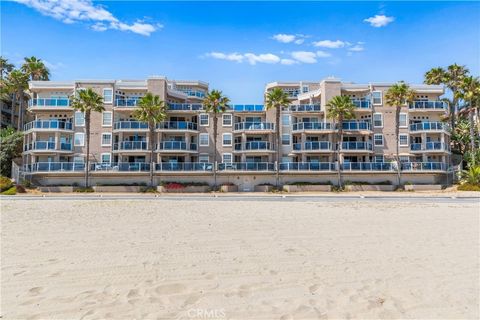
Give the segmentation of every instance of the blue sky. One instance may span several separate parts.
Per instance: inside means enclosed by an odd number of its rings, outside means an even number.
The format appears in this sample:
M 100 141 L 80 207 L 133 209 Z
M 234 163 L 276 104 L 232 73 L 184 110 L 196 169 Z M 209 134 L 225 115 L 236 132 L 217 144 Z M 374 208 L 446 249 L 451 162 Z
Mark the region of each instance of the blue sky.
M 262 103 L 264 84 L 274 81 L 318 80 L 330 76 L 359 83 L 403 80 L 414 83 L 422 82 L 424 72 L 433 67 L 446 66 L 454 62 L 468 66 L 474 75 L 479 75 L 480 63 L 480 2 L 158 2 L 154 1 L 144 2 L 71 0 L 56 4 L 50 0 L 20 0 L 16 2 L 1 2 L 1 54 L 15 63 L 20 63 L 23 57 L 34 55 L 46 61 L 51 70 L 53 80 L 96 79 L 143 79 L 151 75 L 164 75 L 172 79 L 191 79 L 208 81 L 211 87 L 222 90 L 236 103 Z

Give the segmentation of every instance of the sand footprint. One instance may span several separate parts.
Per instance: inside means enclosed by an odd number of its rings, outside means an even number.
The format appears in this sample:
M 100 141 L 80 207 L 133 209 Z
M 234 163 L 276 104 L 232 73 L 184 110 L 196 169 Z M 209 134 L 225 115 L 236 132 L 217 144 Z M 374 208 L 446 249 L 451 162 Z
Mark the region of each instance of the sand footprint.
M 184 293 L 188 290 L 186 286 L 182 284 L 178 283 L 179 284 L 170 284 L 158 286 L 155 290 L 156 293 L 160 295 L 170 295 Z
M 41 287 L 34 287 L 30 289 L 29 290 L 29 294 L 35 296 L 41 293 L 44 289 Z

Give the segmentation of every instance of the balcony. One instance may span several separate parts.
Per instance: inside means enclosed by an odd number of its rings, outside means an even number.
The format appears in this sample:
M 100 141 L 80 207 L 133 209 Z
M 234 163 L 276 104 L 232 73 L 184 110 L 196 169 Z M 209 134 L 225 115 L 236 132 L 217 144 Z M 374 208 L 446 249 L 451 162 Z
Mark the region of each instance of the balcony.
M 35 142 L 28 144 L 24 145 L 24 151 L 39 152 L 71 152 L 73 151 L 73 147 L 72 143 L 66 143 L 64 142 L 58 143 L 58 146 L 55 142 L 49 141 L 35 141 Z
M 170 163 L 166 162 L 168 163 L 157 163 L 155 166 L 155 170 L 158 171 L 165 171 L 172 172 L 170 171 L 187 172 L 212 172 L 213 170 L 213 164 L 211 163 L 203 163 L 199 162 L 189 163 L 185 162 L 183 163 L 179 162 L 175 163 Z
M 179 89 L 177 88 L 172 91 L 182 92 L 181 93 L 185 94 L 190 97 L 204 98 L 205 97 L 205 93 L 204 91 L 188 89 Z
M 221 171 L 256 171 L 254 172 L 263 171 L 274 171 L 274 163 L 262 162 L 233 162 L 231 163 L 219 163 L 218 166 L 218 170 Z
M 427 131 L 430 132 L 434 131 L 443 132 L 448 132 L 449 127 L 448 124 L 447 124 L 440 122 L 423 122 L 419 123 L 415 123 L 410 125 L 410 131 L 417 132 Z
M 368 142 L 343 142 L 342 145 L 342 151 L 346 152 L 351 151 L 362 151 L 360 152 L 366 151 L 368 152 L 373 151 L 373 147 L 372 143 Z
M 56 120 L 35 120 L 24 125 L 24 131 L 31 131 L 29 130 L 36 131 L 71 131 L 73 130 L 73 126 L 72 122 L 68 121 Z
M 287 111 L 296 112 L 319 112 L 321 111 L 321 107 L 320 104 L 301 104 L 299 105 L 291 105 L 286 109 Z
M 157 130 L 160 131 L 198 131 L 197 123 L 182 121 L 165 121 L 157 124 Z
M 138 162 L 118 162 L 116 163 L 92 163 L 90 166 L 90 170 L 94 172 L 150 172 L 150 163 Z
M 288 162 L 284 163 L 280 163 L 280 171 L 296 172 L 297 171 L 335 171 L 336 167 L 335 163 L 325 162 Z
M 264 105 L 246 104 L 233 104 L 235 105 L 230 105 L 229 108 L 235 112 L 261 112 L 265 111 L 265 107 Z
M 442 142 L 428 142 L 424 145 L 421 143 L 412 143 L 410 146 L 410 150 L 413 152 L 433 152 L 437 151 L 442 152 L 449 152 L 450 150 L 450 146 Z
M 234 147 L 234 150 L 240 152 L 264 152 L 262 151 L 273 152 L 274 150 L 273 146 L 274 145 L 269 142 L 265 141 L 249 141 L 251 142 L 240 143 L 236 143 Z
M 296 151 L 311 152 L 328 151 L 326 152 L 332 151 L 331 143 L 327 141 L 311 141 L 309 142 L 304 142 L 303 147 L 302 149 L 302 143 L 294 143 L 293 146 L 293 150 Z
M 355 107 L 358 109 L 365 109 L 367 110 L 371 109 L 371 102 L 367 100 L 354 99 L 350 101 L 355 105 Z
M 167 109 L 170 111 L 197 111 L 204 110 L 204 108 L 202 104 L 195 104 L 175 103 L 168 103 L 167 105 Z
M 332 123 L 316 122 L 300 122 L 298 123 L 294 123 L 292 129 L 293 132 L 299 132 L 306 131 L 304 132 L 311 131 L 330 131 L 334 130 L 334 127 Z
M 116 131 L 148 131 L 148 123 L 144 122 L 136 121 L 115 121 L 114 124 L 113 130 Z
M 148 145 L 146 141 L 122 141 L 124 142 L 114 143 L 113 146 L 113 151 L 131 151 L 138 152 L 136 151 L 144 152 L 148 150 Z
M 70 99 L 66 98 L 33 98 L 35 99 L 30 99 L 28 104 L 29 108 L 36 109 L 55 109 L 66 108 L 71 109 L 70 104 Z
M 136 98 L 130 98 L 132 99 L 126 98 L 121 98 L 119 99 L 115 99 L 115 107 L 132 107 L 132 108 L 137 106 L 140 99 Z
M 447 165 L 446 163 L 436 162 L 406 162 L 401 164 L 402 170 L 403 171 L 421 172 L 442 171 L 446 171 L 447 169 Z
M 352 162 L 348 163 L 343 163 L 342 168 L 343 171 L 394 171 L 395 167 L 391 163 L 381 162 Z
M 409 107 L 410 111 L 446 111 L 448 107 L 448 103 L 443 101 L 414 101 L 413 103 L 409 104 Z
M 197 150 L 197 144 L 193 143 L 188 143 L 180 141 L 165 141 L 158 144 L 157 145 L 156 151 L 159 152 L 196 152 Z
M 370 122 L 362 121 L 346 121 L 342 123 L 342 129 L 346 131 L 370 131 L 371 129 L 371 127 Z
M 83 172 L 85 169 L 85 164 L 82 162 L 37 162 L 29 165 L 25 165 L 25 170 L 32 173 L 39 172 Z
M 275 126 L 273 123 L 261 122 L 240 122 L 234 124 L 234 132 L 244 132 L 242 131 L 254 133 L 272 132 L 275 130 Z

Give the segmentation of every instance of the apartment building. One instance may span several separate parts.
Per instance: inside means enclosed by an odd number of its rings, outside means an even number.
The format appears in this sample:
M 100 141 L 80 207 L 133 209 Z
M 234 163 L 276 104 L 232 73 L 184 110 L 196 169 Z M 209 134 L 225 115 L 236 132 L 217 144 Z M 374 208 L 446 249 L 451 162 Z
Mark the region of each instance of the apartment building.
M 93 112 L 91 122 L 90 153 L 92 183 L 148 182 L 150 166 L 150 145 L 154 146 L 154 172 L 157 181 L 193 181 L 213 183 L 213 170 L 217 172 L 219 183 L 231 182 L 239 185 L 240 190 L 253 190 L 253 186 L 262 183 L 275 183 L 277 169 L 282 183 L 300 181 L 336 183 L 339 164 L 335 151 L 341 146 L 343 157 L 342 168 L 346 180 L 375 182 L 388 181 L 395 183 L 397 163 L 393 160 L 396 148 L 395 131 L 395 108 L 385 105 L 385 93 L 391 84 L 379 83 L 361 84 L 347 83 L 331 78 L 316 82 L 274 82 L 266 85 L 265 93 L 277 87 L 287 92 L 291 100 L 291 106 L 282 110 L 280 127 L 281 137 L 280 146 L 275 145 L 275 110 L 265 110 L 265 105 L 232 105 L 218 119 L 218 141 L 216 149 L 213 142 L 213 115 L 205 112 L 201 101 L 210 88 L 206 82 L 170 80 L 164 77 L 151 77 L 142 81 L 119 80 L 85 80 L 70 82 L 30 81 L 31 98 L 28 109 L 36 120 L 25 124 L 25 140 L 23 157 L 26 175 L 40 184 L 62 184 L 81 183 L 85 165 L 85 122 L 83 114 L 71 109 L 69 97 L 82 88 L 91 87 L 104 97 L 105 111 L 101 114 Z M 439 97 L 445 92 L 442 86 L 411 85 L 417 94 L 414 104 L 402 106 L 400 125 L 400 139 L 401 167 L 405 181 L 431 183 L 443 181 L 450 160 L 450 137 L 447 125 L 439 121 L 449 108 Z M 160 96 L 167 104 L 167 119 L 157 125 L 154 141 L 149 141 L 147 124 L 137 121 L 132 114 L 140 98 L 148 92 Z M 329 117 L 326 105 L 335 95 L 348 95 L 356 106 L 354 119 L 336 125 Z M 343 141 L 338 141 L 338 129 L 341 124 L 344 132 Z M 282 157 L 279 163 L 275 161 L 278 147 Z

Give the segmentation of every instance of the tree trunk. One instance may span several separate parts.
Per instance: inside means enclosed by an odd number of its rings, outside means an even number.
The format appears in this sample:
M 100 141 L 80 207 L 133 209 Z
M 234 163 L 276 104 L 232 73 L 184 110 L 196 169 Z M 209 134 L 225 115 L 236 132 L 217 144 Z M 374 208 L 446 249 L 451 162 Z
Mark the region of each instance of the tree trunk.
M 16 107 L 16 94 L 15 92 L 12 96 L 12 103 L 11 120 L 11 126 L 13 127 L 15 122 L 14 115 L 15 117 Z
M 154 131 L 155 129 L 154 124 L 150 123 L 149 124 L 149 140 L 150 160 L 150 185 L 153 189 L 154 185 L 154 163 L 153 159 L 154 155 L 154 140 L 153 142 L 154 136 Z
M 214 110 L 213 118 L 214 144 L 214 164 L 213 168 L 214 180 L 214 188 L 216 191 L 217 185 L 217 167 L 218 163 L 217 148 L 217 114 Z
M 85 120 L 86 138 L 85 136 L 86 144 L 86 155 L 85 180 L 85 188 L 89 188 L 89 152 L 90 144 L 89 146 L 90 138 L 90 111 L 86 111 L 85 114 Z
M 276 107 L 276 116 L 275 123 L 276 121 L 275 128 L 276 133 L 275 136 L 275 140 L 276 156 L 276 187 L 278 190 L 279 186 L 279 182 L 280 162 L 280 107 L 278 104 Z
M 450 120 L 450 124 L 452 131 L 455 127 L 455 123 L 457 108 L 458 99 L 456 97 L 456 91 L 454 88 L 453 93 L 452 105 L 449 105 Z
M 397 185 L 401 187 L 401 164 L 399 154 L 399 122 L 401 107 L 397 105 L 396 109 L 395 120 L 395 131 L 396 151 L 397 171 Z
M 475 134 L 474 125 L 475 127 L 474 118 L 474 109 L 472 104 L 473 102 L 474 101 L 470 101 L 469 119 L 470 129 L 469 127 L 470 135 L 470 146 L 472 151 L 474 150 L 476 145 L 475 142 Z
M 23 109 L 24 95 L 23 90 L 20 90 L 19 92 L 20 96 L 19 97 L 19 107 L 17 123 L 17 131 L 21 131 L 22 130 L 23 122 Z
M 343 118 L 340 118 L 339 121 L 339 135 L 338 133 L 339 138 L 339 142 L 337 142 L 337 153 L 338 171 L 337 169 L 338 175 L 338 187 L 341 189 L 343 186 L 342 176 L 343 168 L 343 151 L 342 153 L 343 147 Z

